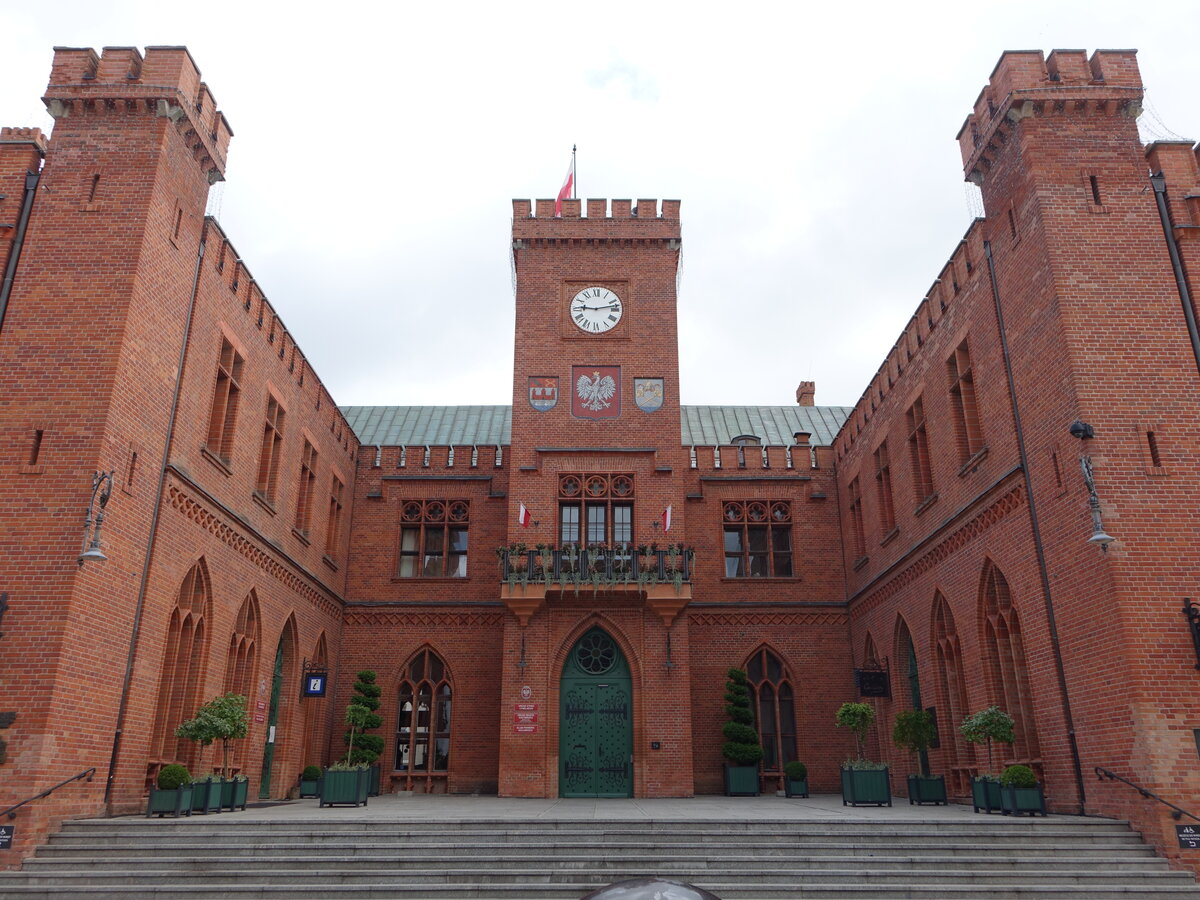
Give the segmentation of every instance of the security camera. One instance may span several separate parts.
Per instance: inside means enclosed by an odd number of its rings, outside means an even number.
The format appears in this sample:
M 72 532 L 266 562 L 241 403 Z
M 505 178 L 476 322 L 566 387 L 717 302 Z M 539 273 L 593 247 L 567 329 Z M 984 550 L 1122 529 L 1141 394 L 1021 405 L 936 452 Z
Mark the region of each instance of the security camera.
M 1077 420 L 1069 426 L 1069 433 L 1074 437 L 1083 440 L 1094 438 L 1094 429 L 1090 424 Z

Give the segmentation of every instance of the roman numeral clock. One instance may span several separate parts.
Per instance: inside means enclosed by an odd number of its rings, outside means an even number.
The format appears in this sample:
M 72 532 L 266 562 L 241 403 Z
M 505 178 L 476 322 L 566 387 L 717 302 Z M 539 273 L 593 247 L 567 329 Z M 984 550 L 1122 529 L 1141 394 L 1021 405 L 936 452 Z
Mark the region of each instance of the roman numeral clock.
M 607 332 L 618 324 L 623 314 L 623 305 L 618 295 L 609 289 L 597 286 L 589 286 L 575 294 L 569 305 L 569 314 L 576 327 L 585 333 L 595 334 Z

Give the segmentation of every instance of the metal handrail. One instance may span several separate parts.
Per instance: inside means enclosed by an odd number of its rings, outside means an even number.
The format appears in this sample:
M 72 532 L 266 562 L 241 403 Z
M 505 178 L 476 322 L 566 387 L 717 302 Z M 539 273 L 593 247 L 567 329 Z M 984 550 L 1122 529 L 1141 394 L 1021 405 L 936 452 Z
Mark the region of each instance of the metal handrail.
M 1194 820 L 1200 822 L 1200 817 L 1160 797 L 1151 791 L 1107 769 L 1097 766 L 1093 768 L 1099 780 L 1109 779 L 1122 782 L 1128 785 L 1138 792 L 1143 798 L 1152 799 L 1172 809 L 1172 818 L 1178 820 L 1185 815 Z
M 91 782 L 96 771 L 96 767 L 91 767 L 34 796 L 20 802 L 0 812 L 0 817 L 7 815 L 8 819 L 14 819 L 19 808 L 51 794 L 56 790 L 72 782 L 82 779 Z

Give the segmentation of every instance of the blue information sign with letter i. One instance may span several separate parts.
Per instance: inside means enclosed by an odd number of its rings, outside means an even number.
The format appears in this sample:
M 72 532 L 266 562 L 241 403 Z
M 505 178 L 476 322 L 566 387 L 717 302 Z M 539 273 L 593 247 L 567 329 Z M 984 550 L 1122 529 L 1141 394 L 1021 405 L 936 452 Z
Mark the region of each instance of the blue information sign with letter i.
M 307 697 L 322 697 L 326 695 L 327 673 L 321 672 L 309 672 L 305 674 L 304 683 L 303 695 Z

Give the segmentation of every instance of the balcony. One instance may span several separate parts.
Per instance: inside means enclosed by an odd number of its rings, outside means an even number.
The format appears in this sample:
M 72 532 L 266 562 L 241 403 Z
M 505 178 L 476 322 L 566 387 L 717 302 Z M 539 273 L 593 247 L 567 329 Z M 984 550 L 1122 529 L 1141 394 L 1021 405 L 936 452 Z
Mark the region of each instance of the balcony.
M 518 543 L 497 549 L 500 566 L 501 596 L 524 626 L 548 596 L 571 597 L 610 595 L 631 595 L 641 598 L 669 624 L 691 598 L 691 584 L 695 551 L 680 544 L 665 545 L 567 545 L 557 549 L 544 544 L 531 547 Z

